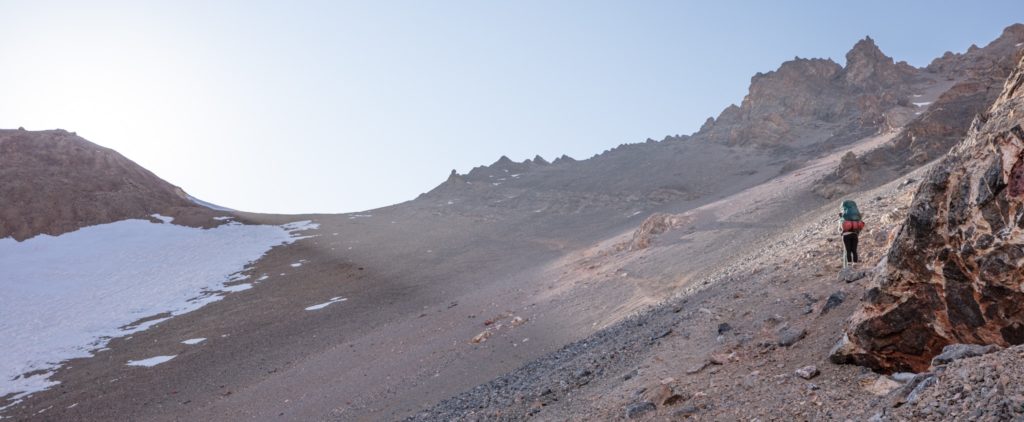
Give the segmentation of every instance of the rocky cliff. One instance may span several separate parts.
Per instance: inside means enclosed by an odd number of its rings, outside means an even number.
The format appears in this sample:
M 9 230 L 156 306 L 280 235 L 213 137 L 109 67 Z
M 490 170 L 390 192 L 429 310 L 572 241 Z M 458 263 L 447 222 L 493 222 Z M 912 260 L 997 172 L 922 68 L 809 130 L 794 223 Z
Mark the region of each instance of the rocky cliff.
M 973 46 L 965 53 L 947 53 L 927 66 L 923 75 L 934 80 L 952 85 L 932 102 L 923 102 L 913 94 L 906 104 L 917 111 L 888 146 L 857 157 L 867 176 L 855 184 L 848 184 L 842 167 L 821 182 L 817 190 L 823 197 L 834 198 L 850 192 L 859 191 L 889 180 L 940 157 L 965 136 L 974 117 L 987 109 L 1001 92 L 1002 85 L 1021 57 L 1024 45 L 1024 24 L 1014 24 L 1004 29 L 1000 36 L 983 47 Z M 888 129 L 899 126 L 900 113 L 886 113 Z
M 0 239 L 10 236 L 19 241 L 41 234 L 57 235 L 91 225 L 107 223 L 129 218 L 147 218 L 155 212 L 180 218 L 176 221 L 199 225 L 213 211 L 196 205 L 181 189 L 170 184 L 114 151 L 94 144 L 72 133 L 62 130 L 38 131 L 14 130 L 0 130 Z
M 909 85 L 918 78 L 919 70 L 903 62 L 897 63 L 881 51 L 869 36 L 860 41 L 847 53 L 845 68 L 830 59 L 796 59 L 783 63 L 778 70 L 766 73 L 759 73 L 752 78 L 749 92 L 740 105 L 727 107 L 717 119 L 708 119 L 697 135 L 730 145 L 756 145 L 767 146 L 790 145 L 809 138 L 818 141 L 840 134 L 859 136 L 875 131 L 885 122 L 884 113 L 909 95 Z
M 834 362 L 866 365 L 880 371 L 921 371 L 929 368 L 930 359 L 950 343 L 964 343 L 1009 345 L 1024 343 L 1024 160 L 1024 60 L 1020 60 L 1005 83 L 1001 93 L 988 111 L 975 119 L 967 137 L 933 168 L 915 196 L 909 214 L 864 299 L 863 305 L 853 316 L 845 335 L 831 355 Z

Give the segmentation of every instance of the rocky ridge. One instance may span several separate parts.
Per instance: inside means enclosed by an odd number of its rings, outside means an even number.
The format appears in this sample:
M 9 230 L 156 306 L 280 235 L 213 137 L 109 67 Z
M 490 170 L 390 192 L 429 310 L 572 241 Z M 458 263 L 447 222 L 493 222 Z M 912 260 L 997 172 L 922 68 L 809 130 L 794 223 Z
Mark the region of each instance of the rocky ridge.
M 1024 52 L 1024 24 L 1014 24 L 1004 29 L 1001 35 L 984 47 L 973 46 L 965 53 L 947 53 L 927 66 L 922 74 L 948 87 L 932 102 L 922 100 L 919 93 L 912 93 L 909 98 L 901 100 L 906 109 L 895 108 L 886 114 L 886 127 L 899 127 L 902 120 L 909 120 L 891 144 L 874 152 L 856 157 L 868 177 L 853 183 L 846 179 L 845 168 L 838 168 L 833 175 L 822 180 L 817 189 L 818 193 L 827 198 L 835 198 L 843 194 L 883 183 L 942 156 L 965 136 L 975 116 L 984 112 L 995 100 L 1001 91 L 1004 82 Z
M 477 167 L 463 175 L 453 170 L 445 182 L 417 198 L 416 204 L 433 208 L 435 214 L 458 214 L 481 220 L 524 219 L 589 215 L 594 219 L 620 218 L 659 212 L 679 212 L 752 187 L 865 137 L 903 123 L 911 112 L 910 95 L 936 85 L 934 78 L 922 77 L 923 71 L 885 56 L 871 38 L 864 38 L 849 51 L 845 68 L 828 59 L 797 59 L 783 63 L 778 70 L 753 76 L 748 94 L 739 106 L 730 106 L 694 134 L 666 136 L 663 140 L 621 145 L 587 159 L 578 161 L 564 155 L 550 162 L 540 156 L 517 162 L 503 156 L 491 165 Z M 728 160 L 730 167 L 714 164 Z

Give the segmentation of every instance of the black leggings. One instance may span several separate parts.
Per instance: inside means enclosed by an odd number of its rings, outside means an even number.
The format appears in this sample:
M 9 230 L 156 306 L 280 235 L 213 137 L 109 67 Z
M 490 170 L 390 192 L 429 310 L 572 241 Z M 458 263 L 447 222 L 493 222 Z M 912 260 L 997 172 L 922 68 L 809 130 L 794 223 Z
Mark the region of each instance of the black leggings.
M 845 262 L 851 263 L 855 263 L 859 262 L 858 257 L 857 249 L 858 245 L 858 233 L 847 233 L 842 236 L 845 250 Z

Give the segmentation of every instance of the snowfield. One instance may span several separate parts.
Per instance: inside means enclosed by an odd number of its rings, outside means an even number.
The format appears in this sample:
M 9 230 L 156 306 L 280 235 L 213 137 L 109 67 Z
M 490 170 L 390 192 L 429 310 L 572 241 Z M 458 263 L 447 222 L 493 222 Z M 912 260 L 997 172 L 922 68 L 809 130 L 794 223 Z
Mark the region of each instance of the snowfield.
M 282 226 L 246 225 L 232 222 L 212 229 L 200 229 L 168 224 L 172 218 L 155 215 L 163 224 L 137 219 L 88 227 L 58 236 L 40 235 L 22 242 L 7 238 L 0 240 L 0 398 L 8 396 L 10 405 L 27 395 L 58 383 L 49 379 L 63 360 L 91 356 L 111 339 L 146 329 L 168 318 L 161 318 L 135 324 L 139 320 L 161 314 L 180 315 L 221 299 L 226 292 L 246 290 L 251 284 L 229 286 L 224 283 L 246 279 L 238 273 L 274 246 L 290 243 L 303 237 L 296 232 L 318 228 L 317 224 L 306 221 L 291 223 Z M 129 364 L 149 364 L 150 359 Z

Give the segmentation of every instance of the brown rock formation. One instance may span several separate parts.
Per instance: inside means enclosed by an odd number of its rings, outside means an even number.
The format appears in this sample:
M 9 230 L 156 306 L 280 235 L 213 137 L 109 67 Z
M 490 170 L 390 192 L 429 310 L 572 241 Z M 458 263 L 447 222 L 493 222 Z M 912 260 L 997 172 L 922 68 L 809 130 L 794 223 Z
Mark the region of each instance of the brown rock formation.
M 639 250 L 649 247 L 653 239 L 659 235 L 671 229 L 678 227 L 689 219 L 679 215 L 663 213 L 655 213 L 645 219 L 638 229 L 634 232 L 633 236 L 626 249 L 631 250 Z
M 57 235 L 91 225 L 107 223 L 129 218 L 146 218 L 154 212 L 197 221 L 200 214 L 213 214 L 212 211 L 194 204 L 181 189 L 168 183 L 114 151 L 94 144 L 65 130 L 35 131 L 13 130 L 0 130 L 0 238 L 12 236 L 19 241 L 41 234 Z
M 1017 62 L 1004 60 L 1008 57 L 1012 57 L 1020 51 L 1021 46 L 1016 45 L 1024 40 L 1024 24 L 1019 23 L 1008 26 L 997 39 L 982 48 L 973 46 L 964 53 L 958 53 L 946 52 L 943 56 L 932 61 L 926 68 L 930 72 L 941 74 L 948 77 L 957 79 L 985 77 L 995 68 L 1000 68 L 1007 75 Z
M 920 71 L 902 62 L 897 63 L 880 51 L 871 38 L 867 37 L 856 44 L 847 55 L 846 68 L 828 59 L 796 59 L 783 63 L 778 70 L 766 73 L 759 73 L 752 78 L 749 92 L 740 105 L 727 107 L 717 119 L 708 119 L 698 133 L 714 141 L 732 145 L 745 145 L 750 144 L 766 146 L 789 145 L 802 138 L 822 139 L 822 128 L 831 127 L 831 132 L 861 133 L 874 131 L 885 122 L 883 113 L 897 104 L 898 100 L 908 94 L 908 86 Z
M 926 69 L 932 78 L 954 80 L 958 81 L 940 96 L 923 114 L 914 117 L 888 146 L 867 153 L 861 158 L 865 165 L 864 171 L 873 176 L 872 180 L 864 180 L 865 184 L 885 182 L 942 156 L 954 145 L 963 139 L 975 116 L 986 111 L 1001 92 L 1002 85 L 1021 57 L 1023 49 L 1017 45 L 1024 42 L 1024 24 L 1015 24 L 1005 29 L 1000 37 L 981 48 L 976 47 L 963 54 L 946 53 L 943 57 L 933 61 Z M 844 176 L 843 169 L 837 169 L 834 173 L 822 180 L 816 190 L 825 197 L 832 198 L 838 193 L 844 193 L 853 188 L 839 189 L 835 187 Z M 905 116 L 904 108 L 896 108 L 886 116 L 898 121 Z
M 962 343 L 1011 345 L 1024 343 L 1024 161 L 1024 60 L 1021 60 L 1004 85 L 1004 89 L 987 113 L 976 119 L 967 137 L 933 168 L 917 193 L 909 213 L 871 289 L 867 292 L 861 309 L 853 316 L 846 335 L 831 356 L 834 362 L 862 364 L 881 371 L 925 371 L 931 359 L 947 344 Z

